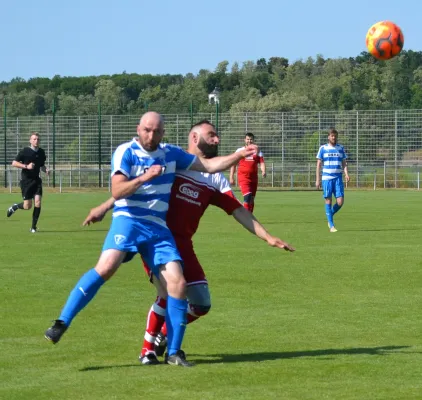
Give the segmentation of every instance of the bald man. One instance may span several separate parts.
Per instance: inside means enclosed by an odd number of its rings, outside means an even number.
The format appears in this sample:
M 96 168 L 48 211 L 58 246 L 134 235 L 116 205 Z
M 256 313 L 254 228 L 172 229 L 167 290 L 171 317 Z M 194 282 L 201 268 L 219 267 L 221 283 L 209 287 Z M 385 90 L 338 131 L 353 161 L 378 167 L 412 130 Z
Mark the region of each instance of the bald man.
M 113 276 L 121 264 L 130 260 L 139 252 L 151 269 L 153 275 L 161 282 L 167 293 L 167 305 L 165 318 L 167 326 L 168 351 L 165 358 L 166 363 L 188 367 L 192 365 L 186 359 L 181 347 L 186 325 L 186 284 L 181 264 L 181 258 L 172 235 L 166 224 L 166 219 L 171 188 L 174 181 L 176 170 L 190 170 L 213 173 L 224 170 L 237 163 L 241 159 L 257 151 L 256 146 L 250 146 L 243 151 L 226 156 L 207 159 L 190 154 L 178 147 L 161 143 L 165 132 L 163 117 L 156 112 L 148 112 L 142 116 L 137 127 L 137 137 L 130 141 L 119 146 L 113 154 L 111 166 L 111 192 L 115 201 L 112 222 L 99 259 L 95 267 L 82 276 L 72 291 L 59 317 L 45 333 L 45 338 L 54 344 L 58 342 L 70 325 L 73 319 L 90 301 L 105 282 Z
M 194 251 L 192 239 L 197 230 L 201 218 L 209 205 L 217 206 L 233 217 L 249 231 L 272 246 L 289 251 L 294 251 L 293 247 L 280 239 L 269 234 L 250 212 L 243 208 L 235 197 L 227 180 L 222 173 L 211 174 L 193 171 L 177 170 L 175 181 L 172 188 L 167 217 L 167 225 L 173 235 L 184 264 L 183 272 L 187 285 L 187 297 L 189 302 L 187 310 L 187 324 L 207 314 L 211 307 L 211 302 L 207 279 L 204 271 Z M 167 293 L 164 286 L 152 273 L 148 265 L 144 261 L 144 267 L 157 289 L 157 297 L 148 314 L 143 346 L 139 358 L 140 362 L 144 365 L 157 364 L 157 356 L 163 355 L 167 344 L 168 332 L 166 324 L 164 324 L 167 301 Z M 205 119 L 195 124 L 190 130 L 188 152 L 199 157 L 212 158 L 217 155 L 219 138 L 214 125 Z M 113 207 L 114 199 L 112 198 L 99 206 L 91 210 L 83 225 L 102 220 L 107 211 Z

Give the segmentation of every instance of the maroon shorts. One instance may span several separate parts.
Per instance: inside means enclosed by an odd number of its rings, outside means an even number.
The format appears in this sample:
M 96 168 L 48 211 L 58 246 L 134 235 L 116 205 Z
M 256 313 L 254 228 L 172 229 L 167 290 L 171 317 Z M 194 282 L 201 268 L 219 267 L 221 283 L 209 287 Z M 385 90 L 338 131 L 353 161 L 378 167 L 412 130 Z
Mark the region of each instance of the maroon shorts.
M 184 276 L 188 286 L 202 283 L 207 284 L 207 280 L 203 269 L 194 251 L 192 241 L 189 239 L 181 239 L 175 236 L 175 241 L 183 262 L 183 270 Z M 144 268 L 150 279 L 152 274 L 150 269 L 143 259 Z

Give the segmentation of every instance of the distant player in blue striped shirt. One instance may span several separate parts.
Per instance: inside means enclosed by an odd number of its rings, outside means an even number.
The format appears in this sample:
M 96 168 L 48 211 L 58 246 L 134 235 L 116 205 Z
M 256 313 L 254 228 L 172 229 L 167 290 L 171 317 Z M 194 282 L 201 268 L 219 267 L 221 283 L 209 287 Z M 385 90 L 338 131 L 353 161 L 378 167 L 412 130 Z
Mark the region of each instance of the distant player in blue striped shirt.
M 333 128 L 329 130 L 328 139 L 328 143 L 320 147 L 317 155 L 316 178 L 316 185 L 317 189 L 321 188 L 321 179 L 320 177 L 321 165 L 323 166 L 322 173 L 322 184 L 323 196 L 325 200 L 325 208 L 330 232 L 337 232 L 333 220 L 334 214 L 338 212 L 344 203 L 344 198 L 343 171 L 344 171 L 346 182 L 349 182 L 350 178 L 348 174 L 347 161 L 347 156 L 342 145 L 337 144 L 338 136 L 338 131 Z M 332 196 L 336 197 L 336 203 L 332 207 Z
M 112 197 L 116 199 L 111 226 L 103 246 L 103 250 L 96 266 L 83 275 L 72 291 L 58 319 L 45 333 L 45 337 L 53 343 L 57 343 L 74 318 L 90 301 L 105 282 L 112 277 L 122 263 L 131 260 L 136 253 L 140 253 L 156 277 L 162 282 L 168 293 L 166 316 L 166 323 L 168 327 L 168 352 L 165 359 L 167 363 L 172 365 L 191 366 L 180 349 L 186 326 L 186 313 L 187 307 L 186 286 L 181 263 L 181 258 L 172 235 L 166 224 L 166 217 L 171 190 L 176 170 L 191 170 L 213 173 L 225 170 L 238 163 L 241 159 L 258 152 L 257 146 L 252 145 L 239 152 L 226 156 L 207 159 L 190 154 L 178 147 L 161 143 L 164 133 L 164 122 L 161 114 L 150 112 L 143 115 L 137 128 L 138 137 L 117 147 L 112 159 L 111 184 Z

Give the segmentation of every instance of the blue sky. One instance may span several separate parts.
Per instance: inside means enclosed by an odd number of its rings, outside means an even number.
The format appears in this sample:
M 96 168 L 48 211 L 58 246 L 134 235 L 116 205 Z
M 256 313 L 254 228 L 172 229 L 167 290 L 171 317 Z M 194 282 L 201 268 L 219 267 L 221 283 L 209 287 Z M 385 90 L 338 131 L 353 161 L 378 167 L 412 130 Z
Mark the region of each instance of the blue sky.
M 344 57 L 355 56 L 365 49 L 365 35 L 370 26 L 377 21 L 387 19 L 394 21 L 402 28 L 405 38 L 405 48 L 419 51 L 422 47 L 422 25 L 420 21 L 422 13 L 422 2 L 415 0 L 389 0 L 377 1 L 359 0 L 344 2 L 340 0 L 291 0 L 287 1 L 267 0 L 254 1 L 224 0 L 201 1 L 185 0 L 175 1 L 113 0 L 77 0 L 62 2 L 47 0 L 12 0 L 2 3 L 0 29 L 0 81 L 8 81 L 16 76 L 28 79 L 32 77 L 81 76 L 122 73 L 147 73 L 156 74 L 197 72 L 201 69 L 214 70 L 219 61 L 240 62 L 275 56 L 285 57 L 292 61 L 321 54 L 325 57 Z

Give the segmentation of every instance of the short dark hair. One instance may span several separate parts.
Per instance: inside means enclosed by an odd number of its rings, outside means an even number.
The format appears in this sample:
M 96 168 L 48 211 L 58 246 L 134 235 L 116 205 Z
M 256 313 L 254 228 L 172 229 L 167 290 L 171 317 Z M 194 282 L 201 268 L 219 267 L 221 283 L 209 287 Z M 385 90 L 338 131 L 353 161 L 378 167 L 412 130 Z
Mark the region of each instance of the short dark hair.
M 338 131 L 333 127 L 331 127 L 329 131 L 329 134 L 333 134 L 338 135 Z
M 210 121 L 206 119 L 202 119 L 204 120 L 201 120 L 192 125 L 190 129 L 192 131 L 193 129 L 205 124 L 208 125 L 212 126 L 214 130 L 216 129 L 215 125 L 210 122 Z
M 249 132 L 248 131 L 245 135 L 245 139 L 247 137 L 254 139 L 255 139 L 255 137 L 253 133 Z

